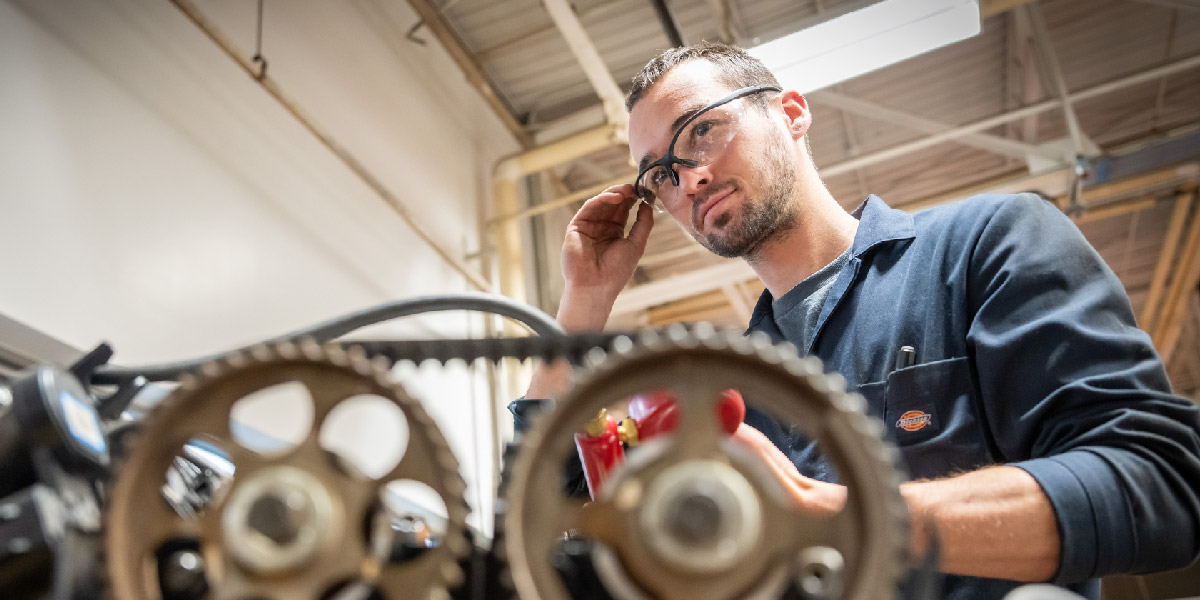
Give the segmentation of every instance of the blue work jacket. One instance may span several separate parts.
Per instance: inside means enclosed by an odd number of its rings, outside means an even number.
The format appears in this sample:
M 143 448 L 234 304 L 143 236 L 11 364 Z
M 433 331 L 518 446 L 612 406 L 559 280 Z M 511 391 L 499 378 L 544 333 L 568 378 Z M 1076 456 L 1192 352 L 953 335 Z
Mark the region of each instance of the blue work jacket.
M 811 343 L 793 339 L 775 324 L 770 293 L 762 293 L 748 328 L 793 343 L 845 377 L 849 390 L 864 395 L 871 413 L 883 421 L 913 479 L 945 477 L 990 465 L 1007 464 L 1024 469 L 1039 482 L 1054 508 L 1061 539 L 1060 565 L 1053 581 L 1098 600 L 1097 577 L 1113 573 L 1139 573 L 1186 566 L 1200 551 L 1200 418 L 1192 401 L 1174 395 L 1149 336 L 1136 326 L 1128 298 L 1117 278 L 1065 214 L 1033 194 L 981 196 L 912 214 L 893 209 L 873 195 L 853 213 L 860 220 L 850 255 L 822 306 Z M 837 478 L 809 440 L 752 409 L 746 421 L 764 432 L 807 475 L 831 481 Z M 944 597 L 959 599 L 999 598 L 1016 586 L 1014 582 L 965 577 L 947 577 Z M 896 356 L 902 345 L 915 348 L 915 364 L 896 369 Z

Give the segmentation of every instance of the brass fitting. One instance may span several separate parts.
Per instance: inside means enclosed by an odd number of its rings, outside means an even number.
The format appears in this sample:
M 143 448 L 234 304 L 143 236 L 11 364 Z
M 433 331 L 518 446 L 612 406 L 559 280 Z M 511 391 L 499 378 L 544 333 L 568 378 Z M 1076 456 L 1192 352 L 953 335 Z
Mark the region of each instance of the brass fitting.
M 585 432 L 590 436 L 594 437 L 602 435 L 607 430 L 607 411 L 605 408 L 601 408 L 596 417 L 589 421 L 585 426 Z
M 620 441 L 632 447 L 639 444 L 638 430 L 636 421 L 631 417 L 627 417 L 622 420 L 618 426 L 618 436 Z

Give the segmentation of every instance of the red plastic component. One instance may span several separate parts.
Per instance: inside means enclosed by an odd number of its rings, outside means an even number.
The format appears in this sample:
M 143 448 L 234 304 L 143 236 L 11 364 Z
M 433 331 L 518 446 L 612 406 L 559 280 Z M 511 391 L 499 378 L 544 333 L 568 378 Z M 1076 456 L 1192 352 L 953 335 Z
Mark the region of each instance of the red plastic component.
M 600 494 L 603 484 L 608 478 L 609 474 L 623 461 L 624 449 L 619 437 L 617 424 L 611 417 L 605 416 L 605 429 L 600 435 L 592 436 L 585 432 L 577 432 L 574 437 L 591 496 L 594 500 Z
M 660 390 L 643 395 L 635 396 L 629 403 L 629 414 L 637 423 L 639 440 L 646 440 L 674 430 L 678 424 L 678 412 L 674 395 L 670 391 Z M 741 394 L 736 390 L 728 389 L 723 392 L 717 403 L 717 414 L 723 431 L 731 436 L 744 419 L 745 407 Z
M 575 434 L 575 440 L 592 498 L 598 497 L 609 474 L 623 461 L 624 451 L 617 424 L 611 417 L 605 416 L 604 432 L 594 437 L 583 431 Z M 673 431 L 678 425 L 679 415 L 675 396 L 668 390 L 659 390 L 632 398 L 627 411 L 637 427 L 636 438 L 639 443 Z M 736 390 L 728 389 L 723 392 L 715 407 L 722 431 L 731 436 L 744 420 L 745 406 L 741 394 Z

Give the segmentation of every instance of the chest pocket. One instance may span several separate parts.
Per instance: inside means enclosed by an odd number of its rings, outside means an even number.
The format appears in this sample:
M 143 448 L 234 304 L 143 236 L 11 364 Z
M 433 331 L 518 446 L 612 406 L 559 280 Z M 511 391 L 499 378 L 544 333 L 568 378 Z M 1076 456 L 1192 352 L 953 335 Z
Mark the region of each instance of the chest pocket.
M 977 412 L 977 403 L 967 357 L 959 357 L 914 366 L 892 372 L 886 380 L 864 385 L 859 390 L 867 399 L 874 413 L 882 416 L 888 436 L 898 447 L 911 477 L 915 479 L 935 478 L 972 470 L 998 461 L 989 450 L 990 438 Z

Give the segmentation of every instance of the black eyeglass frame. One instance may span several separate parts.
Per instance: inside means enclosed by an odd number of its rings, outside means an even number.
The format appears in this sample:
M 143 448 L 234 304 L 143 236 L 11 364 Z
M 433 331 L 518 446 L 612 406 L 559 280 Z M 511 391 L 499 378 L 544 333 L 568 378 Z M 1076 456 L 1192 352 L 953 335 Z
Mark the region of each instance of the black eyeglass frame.
M 646 191 L 640 182 L 646 173 L 658 166 L 662 166 L 667 173 L 673 185 L 679 187 L 679 176 L 673 165 L 677 164 L 689 168 L 694 168 L 699 165 L 698 161 L 679 157 L 674 154 L 674 147 L 678 138 L 687 126 L 701 115 L 710 110 L 740 98 L 753 94 L 766 91 L 782 92 L 781 88 L 771 85 L 758 85 L 742 88 L 734 91 L 701 109 L 684 121 L 675 132 L 664 156 L 640 169 L 634 184 L 635 195 L 639 198 L 646 200 Z

